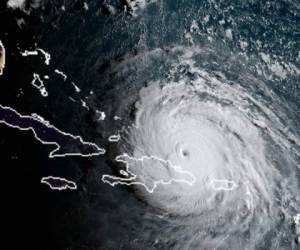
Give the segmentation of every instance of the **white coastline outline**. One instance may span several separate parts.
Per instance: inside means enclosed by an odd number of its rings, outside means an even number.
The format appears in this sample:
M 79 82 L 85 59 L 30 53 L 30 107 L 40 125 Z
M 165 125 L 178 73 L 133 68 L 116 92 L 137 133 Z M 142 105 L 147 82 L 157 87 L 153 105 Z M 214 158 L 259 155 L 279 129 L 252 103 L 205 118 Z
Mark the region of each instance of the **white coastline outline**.
M 44 63 L 47 65 L 51 64 L 50 63 L 51 57 L 50 53 L 49 53 L 44 50 L 40 48 L 35 49 L 37 50 L 31 50 L 33 51 L 27 50 L 23 51 L 25 52 L 20 52 L 22 56 L 26 57 L 27 56 L 34 56 L 38 55 L 38 52 L 41 52 L 43 55 L 45 59 L 44 58 Z
M 67 77 L 67 76 L 64 72 L 57 69 L 55 69 L 54 72 L 59 75 L 63 77 L 64 81 L 66 81 Z
M 41 80 L 40 75 L 36 73 L 33 73 L 33 80 L 31 81 L 31 85 L 38 89 L 40 92 L 40 93 L 43 97 L 47 97 L 48 95 L 48 91 L 47 91 L 45 86 L 43 80 Z M 37 84 L 36 83 L 37 80 L 40 84 L 40 86 Z
M 119 133 L 118 134 L 114 134 L 109 136 L 108 141 L 111 142 L 116 142 L 120 141 L 121 137 Z
M 73 86 L 76 92 L 79 93 L 81 92 L 81 89 L 72 81 L 71 83 Z
M 158 184 L 167 185 L 171 184 L 173 182 L 178 182 L 185 183 L 191 186 L 196 182 L 196 178 L 193 174 L 188 171 L 184 170 L 182 170 L 180 166 L 174 166 L 171 162 L 170 160 L 165 160 L 155 156 L 143 156 L 140 158 L 131 157 L 127 154 L 125 153 L 121 155 L 119 155 L 114 159 L 118 162 L 123 162 L 126 166 L 126 172 L 132 175 L 132 177 L 124 178 L 125 177 L 120 177 L 104 174 L 101 179 L 103 183 L 107 183 L 113 187 L 118 184 L 123 185 L 131 186 L 132 185 L 140 185 L 144 186 L 146 190 L 150 193 L 153 193 L 156 188 L 157 188 Z M 143 162 L 146 158 L 147 160 L 151 159 L 154 159 L 170 165 L 176 172 L 183 173 L 188 175 L 193 179 L 192 181 L 188 181 L 183 179 L 178 179 L 172 178 L 168 181 L 165 181 L 161 179 L 156 181 L 153 181 L 153 187 L 152 189 L 147 186 L 147 185 L 143 183 L 138 181 L 134 181 L 129 183 L 128 182 L 136 179 L 137 175 L 130 171 L 130 167 L 128 162 L 125 160 L 120 159 L 120 157 L 126 157 L 130 159 L 130 160 L 139 161 Z M 106 178 L 110 178 L 114 181 L 109 181 L 104 179 Z
M 52 158 L 58 157 L 75 156 L 88 157 L 102 155 L 106 153 L 106 150 L 100 147 L 94 143 L 88 142 L 83 141 L 82 137 L 77 135 L 78 136 L 75 136 L 69 133 L 64 132 L 52 125 L 46 120 L 40 116 L 39 115 L 40 119 L 35 117 L 26 115 L 22 115 L 14 109 L 10 107 L 6 106 L 4 106 L 0 104 L 0 107 L 4 109 L 8 109 L 14 112 L 21 118 L 26 118 L 31 119 L 43 124 L 47 127 L 55 130 L 61 134 L 67 136 L 69 136 L 75 140 L 79 139 L 80 143 L 84 145 L 89 145 L 95 147 L 99 152 L 87 154 L 78 153 L 74 153 L 56 154 L 56 152 L 60 150 L 61 146 L 56 142 L 46 142 L 41 140 L 37 135 L 34 129 L 35 128 L 30 127 L 26 128 L 22 128 L 18 126 L 12 125 L 6 122 L 7 121 L 0 120 L 0 124 L 2 123 L 12 128 L 16 128 L 22 131 L 26 131 L 31 130 L 33 133 L 35 138 L 40 142 L 45 145 L 52 145 L 56 146 L 56 149 L 52 150 L 47 157 Z M 43 122 L 41 118 L 45 120 Z
M 76 190 L 77 188 L 77 184 L 75 182 L 67 180 L 67 179 L 59 177 L 51 176 L 45 176 L 47 177 L 42 177 L 41 182 L 42 183 L 48 185 L 52 190 L 56 190 L 60 191 L 69 189 L 72 190 Z M 62 181 L 66 183 L 64 186 L 57 187 L 53 187 L 50 182 L 47 181 L 50 179 L 52 179 Z M 76 186 L 74 187 L 70 186 L 70 184 Z
M 227 191 L 231 191 L 237 188 L 238 186 L 235 181 L 224 179 L 212 179 L 210 182 L 210 184 L 214 190 L 218 191 L 223 190 Z M 221 187 L 216 187 L 215 184 L 221 184 L 219 183 L 224 183 L 229 184 L 232 186 L 230 187 L 225 187 L 219 186 Z

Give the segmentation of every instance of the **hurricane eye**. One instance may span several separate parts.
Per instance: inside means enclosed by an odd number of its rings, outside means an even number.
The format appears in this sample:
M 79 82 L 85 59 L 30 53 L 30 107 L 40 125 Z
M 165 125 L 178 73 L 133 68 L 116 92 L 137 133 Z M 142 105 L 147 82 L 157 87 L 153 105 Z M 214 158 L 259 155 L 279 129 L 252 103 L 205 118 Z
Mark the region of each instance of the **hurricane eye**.
M 185 158 L 189 157 L 190 154 L 188 150 L 182 150 L 182 157 L 187 157 Z

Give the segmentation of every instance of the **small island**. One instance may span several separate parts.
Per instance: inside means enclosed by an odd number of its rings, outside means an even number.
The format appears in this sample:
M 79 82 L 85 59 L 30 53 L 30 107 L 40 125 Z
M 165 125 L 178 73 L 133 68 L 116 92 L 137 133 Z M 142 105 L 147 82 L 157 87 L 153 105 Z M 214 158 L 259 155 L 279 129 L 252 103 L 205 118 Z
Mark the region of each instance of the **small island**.
M 59 190 L 59 191 L 68 189 L 73 190 L 77 189 L 77 186 L 75 182 L 71 181 L 68 180 L 64 178 L 51 176 L 46 176 L 48 177 L 44 177 L 41 179 L 41 183 L 43 183 L 47 185 L 53 190 Z

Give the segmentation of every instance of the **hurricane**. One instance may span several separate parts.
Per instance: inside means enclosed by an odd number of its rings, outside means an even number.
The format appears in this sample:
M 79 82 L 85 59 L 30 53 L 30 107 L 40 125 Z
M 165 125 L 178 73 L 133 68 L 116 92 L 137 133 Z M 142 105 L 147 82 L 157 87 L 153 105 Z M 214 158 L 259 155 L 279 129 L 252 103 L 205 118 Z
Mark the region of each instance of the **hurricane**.
M 267 1 L 255 0 L 77 0 L 7 0 L 1 2 L 2 25 L 0 31 L 0 78 L 1 84 L 0 123 L 3 131 L 0 142 L 6 187 L 3 206 L 7 219 L 4 223 L 5 235 L 2 245 L 17 249 L 41 249 L 41 245 L 49 249 L 202 250 L 300 250 L 300 22 L 300 1 L 286 0 Z M 24 168 L 24 162 L 30 163 L 30 168 Z M 59 149 L 60 154 L 51 154 Z
M 293 117 L 289 109 L 266 83 L 257 77 L 246 67 L 241 67 L 238 72 L 228 72 L 228 68 L 234 64 L 242 64 L 236 56 L 224 62 L 213 50 L 196 47 L 176 47 L 148 52 L 126 61 L 120 67 L 127 73 L 145 67 L 153 67 L 159 60 L 164 62 L 163 73 L 149 81 L 140 82 L 136 78 L 136 85 L 130 81 L 126 88 L 131 94 L 123 98 L 117 110 L 125 117 L 120 135 L 121 139 L 117 147 L 118 157 L 128 157 L 118 162 L 128 163 L 128 167 L 121 175 L 135 174 L 134 181 L 130 183 L 136 196 L 154 208 L 157 213 L 167 217 L 176 224 L 186 225 L 185 234 L 191 241 L 177 246 L 188 249 L 198 246 L 204 249 L 243 249 L 242 242 L 246 245 L 245 249 L 254 249 L 259 243 L 275 247 L 282 237 L 294 237 L 295 230 L 289 229 L 290 235 L 279 233 L 284 220 L 291 220 L 283 226 L 293 225 L 291 217 L 299 211 L 298 177 L 299 173 L 299 154 L 297 150 L 299 146 L 299 136 L 292 123 L 286 121 Z M 154 183 L 158 179 L 175 181 L 166 183 L 159 183 L 151 192 L 143 185 L 132 185 L 142 183 Z M 160 161 L 142 162 L 144 157 L 154 157 Z M 169 237 L 181 237 L 181 229 Z M 178 169 L 186 174 L 181 176 L 186 181 L 179 181 L 181 177 Z M 220 67 L 210 67 L 221 62 Z M 171 163 L 171 167 L 162 161 Z

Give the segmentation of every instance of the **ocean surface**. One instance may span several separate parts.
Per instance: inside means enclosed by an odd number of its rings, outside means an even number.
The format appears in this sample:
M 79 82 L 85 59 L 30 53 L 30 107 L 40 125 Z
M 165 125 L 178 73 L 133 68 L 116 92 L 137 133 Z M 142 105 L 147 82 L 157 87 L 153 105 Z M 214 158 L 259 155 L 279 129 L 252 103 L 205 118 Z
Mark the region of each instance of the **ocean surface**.
M 72 175 L 80 189 L 71 197 L 67 212 L 60 215 L 56 226 L 62 234 L 57 244 L 63 249 L 285 249 L 299 249 L 300 228 L 295 219 L 300 212 L 300 97 L 300 1 L 225 1 L 171 0 L 139 1 L 126 5 L 125 1 L 110 0 L 104 1 L 59 1 L 45 1 L 42 10 L 35 10 L 40 19 L 35 32 L 39 47 L 51 53 L 51 67 L 35 65 L 39 71 L 51 77 L 45 84 L 50 97 L 35 101 L 38 107 L 44 107 L 52 120 L 59 128 L 94 142 L 107 150 L 107 155 L 81 160 L 65 160 L 66 172 L 74 171 Z M 158 185 L 152 194 L 141 185 L 109 185 L 101 180 L 101 175 L 120 176 L 120 169 L 125 170 L 125 165 L 115 160 L 116 156 L 126 154 L 138 159 L 144 156 L 156 156 L 164 160 L 169 160 L 195 176 L 197 181 L 191 185 L 175 182 L 168 185 Z M 152 182 L 159 177 L 166 179 L 177 176 L 174 169 L 161 170 L 155 161 L 142 166 L 133 164 L 131 170 L 139 175 L 139 180 Z M 54 69 L 62 69 L 68 77 L 66 81 L 53 73 Z M 118 133 L 122 139 L 116 143 L 111 143 L 107 138 Z M 99 120 L 99 111 L 105 112 L 106 120 Z M 89 107 L 83 109 L 82 101 Z M 74 82 L 80 91 L 74 90 Z

